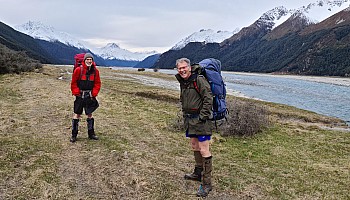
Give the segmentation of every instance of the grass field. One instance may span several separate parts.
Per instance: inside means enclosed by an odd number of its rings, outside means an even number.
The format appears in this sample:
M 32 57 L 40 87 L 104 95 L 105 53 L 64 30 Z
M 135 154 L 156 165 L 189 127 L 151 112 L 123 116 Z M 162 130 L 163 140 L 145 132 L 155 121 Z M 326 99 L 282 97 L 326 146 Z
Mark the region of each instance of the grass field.
M 39 72 L 5 75 L 0 76 L 0 116 L 1 120 L 0 133 L 0 199 L 196 199 L 195 194 L 199 184 L 183 180 L 183 174 L 192 171 L 193 163 L 193 156 L 183 132 L 177 131 L 172 127 L 178 118 L 179 108 L 178 91 L 169 90 L 143 85 L 125 76 L 123 72 L 100 67 L 102 88 L 98 98 L 101 107 L 94 113 L 96 134 L 100 137 L 99 141 L 87 140 L 86 117 L 81 118 L 78 140 L 74 145 L 70 143 L 72 109 L 74 98 L 70 92 L 70 76 L 66 71 L 71 71 L 71 67 L 46 66 Z M 350 133 L 341 129 L 346 126 L 340 120 L 287 106 L 244 99 L 240 100 L 266 106 L 270 112 L 271 127 L 252 137 L 223 137 L 215 132 L 212 143 L 213 165 L 213 181 L 214 189 L 207 199 L 350 199 Z M 167 79 L 175 78 L 163 74 L 139 72 L 134 72 L 149 76 Z

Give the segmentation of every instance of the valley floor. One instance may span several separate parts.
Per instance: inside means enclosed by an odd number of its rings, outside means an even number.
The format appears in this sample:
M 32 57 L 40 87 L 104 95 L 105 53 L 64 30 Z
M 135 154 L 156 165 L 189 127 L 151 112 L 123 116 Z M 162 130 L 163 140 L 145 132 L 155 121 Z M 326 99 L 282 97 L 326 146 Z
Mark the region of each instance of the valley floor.
M 0 76 L 0 115 L 2 123 L 0 127 L 0 199 L 198 199 L 194 196 L 199 184 L 183 180 L 184 173 L 191 172 L 193 165 L 193 156 L 183 132 L 176 129 L 179 112 L 178 91 L 143 85 L 129 79 L 125 72 L 112 70 L 107 68 L 101 69 L 102 88 L 98 98 L 101 107 L 94 114 L 96 122 L 96 133 L 100 137 L 99 141 L 88 141 L 85 118 L 81 119 L 78 140 L 75 144 L 69 142 L 71 130 L 71 120 L 74 97 L 70 94 L 70 67 L 60 67 L 44 66 L 43 71 Z M 344 123 L 339 120 L 281 105 L 257 102 L 269 107 L 273 125 L 267 130 L 253 137 L 222 137 L 217 133 L 213 136 L 212 147 L 214 158 L 213 182 L 215 187 L 207 199 L 349 199 L 350 175 L 350 132 L 327 130 L 319 127 L 345 127 Z M 143 75 L 167 78 L 166 75 L 144 73 Z

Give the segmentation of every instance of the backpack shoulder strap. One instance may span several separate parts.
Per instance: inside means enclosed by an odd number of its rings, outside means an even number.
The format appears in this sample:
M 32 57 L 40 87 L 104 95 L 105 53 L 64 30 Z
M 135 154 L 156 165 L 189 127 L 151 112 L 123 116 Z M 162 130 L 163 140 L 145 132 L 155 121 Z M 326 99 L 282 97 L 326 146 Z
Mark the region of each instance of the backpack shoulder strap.
M 80 69 L 80 74 L 79 79 L 80 81 L 83 74 L 83 66 L 81 65 L 79 65 Z
M 199 88 L 197 84 L 197 81 L 195 79 L 193 82 L 195 90 L 199 93 L 200 93 Z
M 80 81 L 83 74 L 83 65 L 81 65 L 83 64 L 79 65 L 80 69 L 80 74 L 79 79 Z M 95 78 L 96 76 L 96 66 L 92 66 L 94 67 L 93 73 Z
M 96 78 L 96 73 L 97 69 L 96 65 L 92 65 L 93 67 L 94 81 Z
M 197 77 L 193 80 L 195 81 L 193 81 L 194 87 L 199 94 L 200 94 L 200 92 L 197 82 L 198 77 L 202 76 L 204 75 L 198 74 L 197 73 Z

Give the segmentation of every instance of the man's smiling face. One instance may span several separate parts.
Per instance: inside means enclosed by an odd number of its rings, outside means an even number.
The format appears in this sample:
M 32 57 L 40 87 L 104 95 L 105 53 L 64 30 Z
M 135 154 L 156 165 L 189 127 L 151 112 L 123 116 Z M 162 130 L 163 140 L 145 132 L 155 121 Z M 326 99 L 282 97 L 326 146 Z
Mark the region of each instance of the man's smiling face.
M 178 63 L 177 68 L 178 73 L 182 78 L 186 80 L 190 77 L 191 73 L 191 66 L 190 66 L 185 62 L 180 62 L 182 63 Z

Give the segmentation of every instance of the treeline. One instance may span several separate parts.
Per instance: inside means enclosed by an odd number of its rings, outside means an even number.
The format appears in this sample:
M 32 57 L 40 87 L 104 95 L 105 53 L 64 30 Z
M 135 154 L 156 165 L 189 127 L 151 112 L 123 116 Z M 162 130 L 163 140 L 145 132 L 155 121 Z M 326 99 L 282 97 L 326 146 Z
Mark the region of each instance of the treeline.
M 42 68 L 42 64 L 38 61 L 31 58 L 27 56 L 25 52 L 21 51 L 16 51 L 12 50 L 1 44 L 0 45 L 0 74 L 13 73 L 18 73 L 23 72 L 32 71 L 36 69 Z

